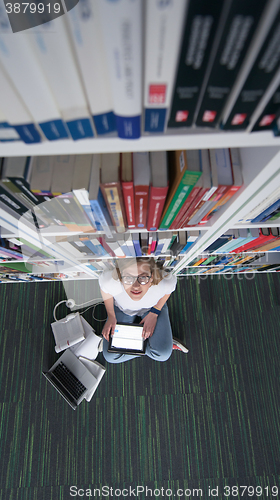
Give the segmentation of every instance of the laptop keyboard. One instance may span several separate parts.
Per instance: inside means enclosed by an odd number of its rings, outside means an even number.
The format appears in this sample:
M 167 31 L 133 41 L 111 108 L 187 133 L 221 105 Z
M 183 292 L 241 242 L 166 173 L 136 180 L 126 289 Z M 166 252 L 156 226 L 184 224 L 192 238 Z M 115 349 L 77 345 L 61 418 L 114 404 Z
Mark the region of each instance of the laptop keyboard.
M 66 366 L 62 361 L 53 369 L 52 373 L 59 381 L 69 392 L 77 401 L 87 389 L 77 378 Z

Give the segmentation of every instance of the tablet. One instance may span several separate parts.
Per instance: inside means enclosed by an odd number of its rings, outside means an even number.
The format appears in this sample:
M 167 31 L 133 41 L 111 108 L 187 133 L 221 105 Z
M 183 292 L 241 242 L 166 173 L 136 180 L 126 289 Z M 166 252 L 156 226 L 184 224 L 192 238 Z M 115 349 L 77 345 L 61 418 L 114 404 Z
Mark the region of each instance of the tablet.
M 147 340 L 144 340 L 142 336 L 143 329 L 143 325 L 136 324 L 118 323 L 115 328 L 114 334 L 110 336 L 109 344 L 108 348 L 108 352 L 143 355 L 145 354 Z

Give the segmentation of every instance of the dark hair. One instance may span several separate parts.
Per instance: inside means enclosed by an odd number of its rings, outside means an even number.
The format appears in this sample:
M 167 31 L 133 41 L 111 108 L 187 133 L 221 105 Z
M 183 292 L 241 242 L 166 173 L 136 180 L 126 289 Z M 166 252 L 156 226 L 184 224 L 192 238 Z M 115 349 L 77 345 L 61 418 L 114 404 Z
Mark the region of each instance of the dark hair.
M 122 272 L 128 267 L 133 264 L 137 263 L 146 263 L 149 267 L 149 271 L 153 276 L 153 280 L 150 285 L 157 285 L 165 276 L 165 274 L 168 275 L 162 268 L 162 263 L 158 262 L 152 257 L 138 257 L 134 258 L 129 258 L 117 259 L 115 262 L 115 268 L 111 276 L 116 280 L 122 281 Z

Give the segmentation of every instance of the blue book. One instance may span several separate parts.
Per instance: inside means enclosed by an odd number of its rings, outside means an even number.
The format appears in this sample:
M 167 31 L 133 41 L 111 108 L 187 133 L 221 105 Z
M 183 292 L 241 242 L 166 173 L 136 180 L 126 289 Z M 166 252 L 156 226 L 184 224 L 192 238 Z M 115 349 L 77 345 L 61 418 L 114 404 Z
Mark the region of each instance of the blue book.
M 99 187 L 98 195 L 97 199 L 91 199 L 89 200 L 91 208 L 95 221 L 96 229 L 105 233 L 107 237 L 112 238 L 113 236 L 111 229 L 113 226 L 103 195 Z
M 15 130 L 16 130 L 20 137 L 24 142 L 28 144 L 41 142 L 41 136 L 37 129 L 33 123 L 29 123 L 25 124 L 19 125 L 14 125 Z
M 262 212 L 256 217 L 251 221 L 252 223 L 264 221 L 263 220 L 268 217 L 280 207 L 280 199 L 279 199 L 269 207 Z
M 69 134 L 65 124 L 62 119 L 57 119 L 55 120 L 39 123 L 39 125 L 47 139 L 51 141 L 69 138 Z
M 142 256 L 141 246 L 140 243 L 139 238 L 139 234 L 137 233 L 133 233 L 132 235 L 132 239 L 135 250 L 136 256 L 136 257 L 140 256 L 138 257 Z

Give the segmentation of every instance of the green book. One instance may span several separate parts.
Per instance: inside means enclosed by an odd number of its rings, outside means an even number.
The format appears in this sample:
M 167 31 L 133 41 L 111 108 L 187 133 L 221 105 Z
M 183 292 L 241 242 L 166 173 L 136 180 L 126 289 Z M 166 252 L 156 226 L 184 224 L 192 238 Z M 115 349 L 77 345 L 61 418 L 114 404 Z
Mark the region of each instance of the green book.
M 17 263 L 13 263 L 3 262 L 4 263 L 0 263 L 0 266 L 6 267 L 11 269 L 26 273 L 28 273 L 32 272 L 32 265 L 30 264 L 21 262 Z
M 165 230 L 169 228 L 177 214 L 186 200 L 192 189 L 202 174 L 202 172 L 194 172 L 186 170 L 184 174 L 168 208 L 160 225 L 159 230 Z

